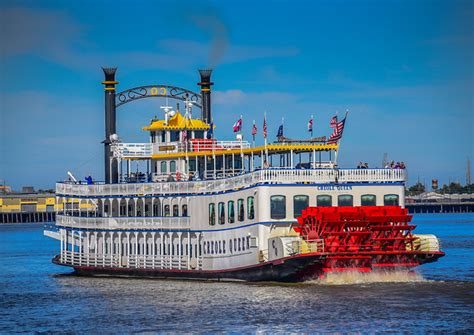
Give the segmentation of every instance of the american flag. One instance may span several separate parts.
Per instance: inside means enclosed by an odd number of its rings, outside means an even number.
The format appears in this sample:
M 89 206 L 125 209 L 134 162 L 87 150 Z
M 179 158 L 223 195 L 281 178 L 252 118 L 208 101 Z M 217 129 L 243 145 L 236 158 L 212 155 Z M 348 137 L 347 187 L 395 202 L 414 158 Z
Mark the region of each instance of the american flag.
M 334 128 L 332 129 L 336 128 L 337 123 L 338 125 L 337 115 L 336 115 L 332 117 L 330 123 L 330 128 Z
M 257 134 L 257 130 L 258 130 L 256 125 L 254 120 L 253 124 L 252 131 L 251 133 L 253 137 L 254 136 Z
M 313 117 L 311 117 L 311 118 L 308 122 L 307 128 L 308 126 L 308 132 L 312 132 L 313 130 Z
M 267 128 L 266 117 L 264 114 L 263 130 L 264 139 L 265 138 L 267 138 Z
M 327 144 L 333 144 L 335 143 L 342 138 L 346 117 L 341 121 L 336 123 L 334 130 L 327 142 Z
M 240 119 L 236 121 L 233 126 L 233 131 L 235 132 L 239 132 L 241 130 L 242 126 L 242 118 L 238 118 Z

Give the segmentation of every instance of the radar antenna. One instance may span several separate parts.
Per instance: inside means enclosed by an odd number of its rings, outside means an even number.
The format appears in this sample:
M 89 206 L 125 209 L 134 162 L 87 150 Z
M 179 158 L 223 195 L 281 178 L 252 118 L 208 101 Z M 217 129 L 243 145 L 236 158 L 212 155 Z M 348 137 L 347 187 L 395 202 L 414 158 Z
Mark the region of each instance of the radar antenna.
M 165 121 L 165 125 L 169 124 L 168 123 L 169 118 L 175 115 L 176 112 L 174 111 L 172 107 L 168 105 L 168 98 L 166 98 L 166 105 L 164 106 L 159 107 L 164 110 Z

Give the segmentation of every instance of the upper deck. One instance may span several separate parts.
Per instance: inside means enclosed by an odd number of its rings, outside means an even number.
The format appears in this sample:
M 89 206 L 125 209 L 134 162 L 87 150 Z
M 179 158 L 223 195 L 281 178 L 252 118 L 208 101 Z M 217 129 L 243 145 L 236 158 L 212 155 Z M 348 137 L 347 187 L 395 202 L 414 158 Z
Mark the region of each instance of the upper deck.
M 64 182 L 56 184 L 56 194 L 63 196 L 88 197 L 119 196 L 139 196 L 218 193 L 262 184 L 307 184 L 348 184 L 361 183 L 374 184 L 385 183 L 389 184 L 406 182 L 406 170 L 400 169 L 312 169 L 268 168 L 228 178 L 195 181 L 132 183 L 106 184 L 98 183 L 91 185 L 76 183 Z

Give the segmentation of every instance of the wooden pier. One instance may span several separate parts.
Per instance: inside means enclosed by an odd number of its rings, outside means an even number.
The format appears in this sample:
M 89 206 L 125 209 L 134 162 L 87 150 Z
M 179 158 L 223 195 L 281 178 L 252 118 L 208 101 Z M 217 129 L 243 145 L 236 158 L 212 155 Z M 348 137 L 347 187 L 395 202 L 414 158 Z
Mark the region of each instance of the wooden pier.
M 0 224 L 19 223 L 39 223 L 54 222 L 56 217 L 56 212 L 16 212 L 14 213 L 0 213 Z

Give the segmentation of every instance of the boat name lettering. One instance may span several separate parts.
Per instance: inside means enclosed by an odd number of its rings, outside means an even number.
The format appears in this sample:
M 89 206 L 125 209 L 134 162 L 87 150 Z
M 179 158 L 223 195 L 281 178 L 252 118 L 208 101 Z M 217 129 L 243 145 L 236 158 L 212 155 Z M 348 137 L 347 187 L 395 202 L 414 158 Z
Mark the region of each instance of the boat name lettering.
M 339 186 L 329 185 L 325 185 L 323 186 L 318 186 L 317 189 L 320 190 L 326 190 L 324 191 L 331 190 L 352 190 L 352 186 L 345 186 L 337 185 Z
M 176 148 L 177 147 L 173 145 L 169 145 L 167 146 L 159 146 L 159 150 L 162 151 L 166 151 L 175 150 Z

